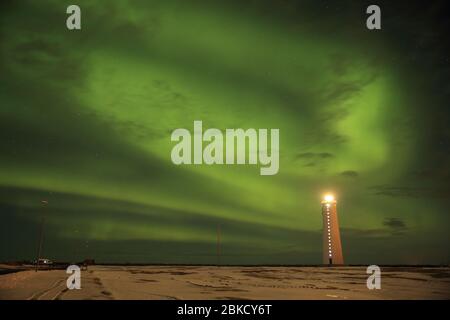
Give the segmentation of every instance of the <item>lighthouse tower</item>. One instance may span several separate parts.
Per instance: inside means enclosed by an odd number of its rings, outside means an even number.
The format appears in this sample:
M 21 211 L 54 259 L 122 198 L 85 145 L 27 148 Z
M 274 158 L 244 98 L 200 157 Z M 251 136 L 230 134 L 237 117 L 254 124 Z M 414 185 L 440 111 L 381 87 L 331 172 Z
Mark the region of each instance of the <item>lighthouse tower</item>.
M 321 203 L 322 205 L 323 227 L 323 264 L 332 265 L 344 265 L 340 235 L 338 219 L 336 205 L 336 201 L 333 195 L 326 195 Z

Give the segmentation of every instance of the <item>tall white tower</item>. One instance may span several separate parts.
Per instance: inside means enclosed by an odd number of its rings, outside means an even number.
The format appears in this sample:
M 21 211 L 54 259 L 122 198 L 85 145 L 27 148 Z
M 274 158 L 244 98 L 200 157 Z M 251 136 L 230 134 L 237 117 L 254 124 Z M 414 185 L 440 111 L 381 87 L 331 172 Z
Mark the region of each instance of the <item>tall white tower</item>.
M 332 195 L 326 195 L 321 203 L 322 204 L 323 226 L 323 264 L 332 265 L 344 265 L 340 235 L 338 219 L 336 205 L 336 201 Z

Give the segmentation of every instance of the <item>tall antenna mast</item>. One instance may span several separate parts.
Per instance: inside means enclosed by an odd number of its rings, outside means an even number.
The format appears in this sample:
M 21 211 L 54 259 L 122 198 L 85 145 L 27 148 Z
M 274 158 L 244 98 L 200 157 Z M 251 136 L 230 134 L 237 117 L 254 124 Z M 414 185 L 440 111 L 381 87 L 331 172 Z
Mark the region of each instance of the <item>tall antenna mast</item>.
M 45 207 L 48 203 L 48 201 L 46 200 L 42 200 L 41 203 L 43 204 L 42 215 L 41 223 L 40 228 L 39 237 L 39 241 L 37 254 L 36 263 L 36 267 L 35 271 L 37 272 L 39 268 L 39 261 L 41 257 L 42 248 L 43 242 L 44 233 L 45 215 Z
M 217 265 L 220 265 L 220 261 L 221 247 L 221 242 L 220 244 L 221 238 L 221 231 L 220 224 L 218 224 L 217 227 Z

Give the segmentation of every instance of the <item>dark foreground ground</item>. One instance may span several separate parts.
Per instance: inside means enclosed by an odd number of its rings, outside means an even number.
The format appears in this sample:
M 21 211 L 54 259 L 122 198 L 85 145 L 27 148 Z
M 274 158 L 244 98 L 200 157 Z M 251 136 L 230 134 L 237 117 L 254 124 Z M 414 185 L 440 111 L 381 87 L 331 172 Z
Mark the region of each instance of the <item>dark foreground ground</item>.
M 403 267 L 381 267 L 381 290 L 369 290 L 366 285 L 367 275 L 365 267 L 240 267 L 188 266 L 91 266 L 81 273 L 81 290 L 68 290 L 66 286 L 67 275 L 64 270 L 52 270 L 42 271 L 24 270 L 12 273 L 10 267 L 0 267 L 0 299 L 29 299 L 33 300 L 84 299 L 205 299 L 450 299 L 450 268 Z

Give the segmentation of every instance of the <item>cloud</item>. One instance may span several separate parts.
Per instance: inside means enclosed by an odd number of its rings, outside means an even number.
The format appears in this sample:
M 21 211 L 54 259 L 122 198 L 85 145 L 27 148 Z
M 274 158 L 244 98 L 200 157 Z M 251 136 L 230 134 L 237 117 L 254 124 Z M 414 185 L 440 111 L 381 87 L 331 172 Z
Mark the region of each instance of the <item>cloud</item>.
M 423 187 L 405 187 L 401 186 L 381 185 L 368 187 L 375 195 L 394 197 L 422 198 L 448 198 L 449 196 L 448 190 L 444 188 L 437 187 L 433 188 Z
M 366 238 L 382 238 L 387 237 L 391 234 L 387 230 L 380 228 L 369 229 L 349 228 L 341 227 L 340 229 L 343 236 L 344 237 L 357 239 Z
M 384 222 L 383 220 L 383 225 L 387 226 L 394 229 L 402 229 L 406 227 L 405 223 L 401 220 L 397 218 L 385 218 Z
M 390 217 L 392 218 L 385 218 L 382 223 L 382 224 L 390 229 L 392 233 L 392 235 L 400 235 L 404 234 L 407 229 L 406 225 L 404 221 L 398 218 L 394 218 Z
M 311 152 L 307 152 L 305 153 L 301 153 L 297 154 L 296 158 L 299 159 L 325 159 L 332 158 L 334 155 L 330 153 L 326 152 L 316 153 Z
M 391 218 L 386 218 L 382 221 L 382 225 L 386 228 L 371 228 L 365 229 L 361 228 L 349 228 L 341 227 L 341 232 L 344 237 L 356 239 L 371 238 L 388 238 L 392 236 L 399 236 L 404 234 L 408 229 L 405 222 L 398 218 L 389 217 Z
M 358 177 L 358 172 L 351 170 L 346 170 L 348 171 L 344 171 L 339 174 L 345 177 L 354 178 Z

